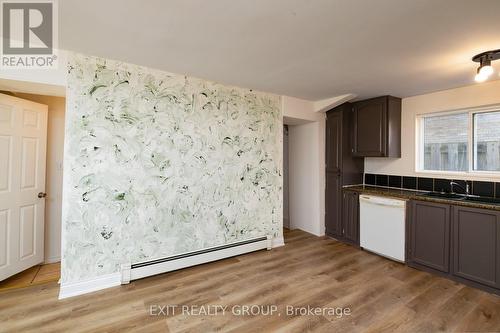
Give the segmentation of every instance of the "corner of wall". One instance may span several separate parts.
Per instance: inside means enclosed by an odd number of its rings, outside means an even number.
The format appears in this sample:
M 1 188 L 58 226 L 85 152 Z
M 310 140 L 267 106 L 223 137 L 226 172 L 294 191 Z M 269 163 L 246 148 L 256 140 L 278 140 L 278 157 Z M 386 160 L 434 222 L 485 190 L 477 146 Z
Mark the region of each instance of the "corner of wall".
M 97 291 L 121 285 L 121 272 L 116 272 L 109 274 L 103 275 L 90 279 L 88 279 L 72 283 L 61 283 L 59 297 L 59 299 L 63 299 L 80 295 Z

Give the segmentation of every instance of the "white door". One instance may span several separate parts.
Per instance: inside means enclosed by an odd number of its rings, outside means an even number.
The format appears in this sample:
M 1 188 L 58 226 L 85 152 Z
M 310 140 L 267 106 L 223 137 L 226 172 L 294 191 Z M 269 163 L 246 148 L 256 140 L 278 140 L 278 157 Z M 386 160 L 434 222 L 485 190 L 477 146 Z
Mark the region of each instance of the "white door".
M 45 201 L 43 197 L 45 190 L 46 147 L 47 125 L 47 106 L 0 93 L 0 281 L 6 278 L 42 262 L 44 258 L 44 217 Z

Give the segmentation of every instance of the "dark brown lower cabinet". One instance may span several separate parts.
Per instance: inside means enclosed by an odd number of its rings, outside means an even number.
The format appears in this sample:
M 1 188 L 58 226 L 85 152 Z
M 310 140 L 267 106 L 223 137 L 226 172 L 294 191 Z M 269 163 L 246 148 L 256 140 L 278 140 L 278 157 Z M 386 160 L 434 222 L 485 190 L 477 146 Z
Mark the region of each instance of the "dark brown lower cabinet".
M 453 260 L 452 271 L 453 275 L 496 288 L 500 288 L 500 212 L 491 210 L 471 208 L 467 207 L 455 206 L 453 209 Z
M 468 284 L 500 294 L 500 211 L 420 201 L 411 201 L 408 242 L 408 265 L 415 268 L 436 272 L 462 282 Z
M 344 240 L 355 245 L 359 245 L 359 200 L 358 193 L 350 191 L 344 191 L 343 194 L 342 222 L 342 231 Z
M 412 201 L 411 206 L 410 241 L 408 264 L 411 266 L 421 265 L 443 272 L 449 272 L 450 228 L 450 206 L 445 204 L 432 203 L 428 202 Z
M 340 207 L 333 211 L 327 208 L 325 218 L 327 225 L 326 234 L 331 237 L 344 242 L 359 246 L 359 202 L 358 193 L 353 191 L 343 190 L 341 193 L 342 198 Z M 329 214 L 339 214 L 338 217 Z

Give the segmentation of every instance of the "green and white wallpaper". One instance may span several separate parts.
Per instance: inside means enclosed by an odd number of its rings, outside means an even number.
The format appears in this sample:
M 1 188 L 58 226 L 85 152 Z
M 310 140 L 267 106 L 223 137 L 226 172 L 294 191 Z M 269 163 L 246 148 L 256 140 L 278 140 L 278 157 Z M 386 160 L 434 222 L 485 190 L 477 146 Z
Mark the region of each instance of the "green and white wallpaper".
M 226 86 L 203 80 L 94 57 L 71 54 L 68 67 L 68 77 L 63 204 L 63 248 L 62 283 L 74 282 L 119 271 L 122 263 L 148 260 L 268 234 L 282 237 L 282 117 L 279 96 Z

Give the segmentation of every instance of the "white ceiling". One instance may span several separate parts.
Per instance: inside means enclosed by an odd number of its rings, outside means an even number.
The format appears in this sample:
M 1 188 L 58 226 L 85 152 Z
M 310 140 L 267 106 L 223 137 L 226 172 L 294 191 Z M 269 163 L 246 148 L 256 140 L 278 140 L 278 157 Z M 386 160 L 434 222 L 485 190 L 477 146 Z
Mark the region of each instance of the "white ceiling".
M 403 97 L 471 84 L 476 66 L 470 59 L 474 54 L 490 49 L 500 48 L 500 0 L 237 0 L 84 0 L 59 0 L 59 35 L 61 48 L 124 61 L 239 86 L 312 100 L 316 100 L 351 93 L 363 98 L 387 94 Z

